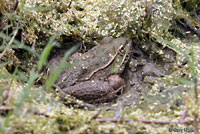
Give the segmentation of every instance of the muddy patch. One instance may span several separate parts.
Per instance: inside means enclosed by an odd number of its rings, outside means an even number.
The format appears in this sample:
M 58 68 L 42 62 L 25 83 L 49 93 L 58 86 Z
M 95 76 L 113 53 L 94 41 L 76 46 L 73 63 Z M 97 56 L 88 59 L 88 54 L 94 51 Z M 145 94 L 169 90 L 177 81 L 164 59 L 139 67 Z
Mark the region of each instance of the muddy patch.
M 139 104 L 141 100 L 143 100 L 152 89 L 153 85 L 157 84 L 157 80 L 160 78 L 164 77 L 169 74 L 173 72 L 176 57 L 176 53 L 172 50 L 168 48 L 163 49 L 164 53 L 164 57 L 168 57 L 166 59 L 168 58 L 168 60 L 159 60 L 154 57 L 150 56 L 140 48 L 137 46 L 135 46 L 132 53 L 131 58 L 126 70 L 123 75 L 123 76 L 126 80 L 127 84 L 126 90 L 124 94 L 118 98 L 118 102 L 123 103 L 124 106 L 132 107 L 136 104 Z M 165 89 L 163 88 L 165 87 L 161 87 L 157 90 L 160 90 L 160 92 Z

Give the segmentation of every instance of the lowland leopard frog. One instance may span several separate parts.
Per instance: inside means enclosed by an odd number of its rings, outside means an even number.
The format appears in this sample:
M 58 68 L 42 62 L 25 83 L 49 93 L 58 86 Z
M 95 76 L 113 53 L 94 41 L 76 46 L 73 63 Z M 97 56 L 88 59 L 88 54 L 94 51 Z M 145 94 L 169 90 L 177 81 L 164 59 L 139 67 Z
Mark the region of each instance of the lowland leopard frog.
M 125 65 L 129 58 L 129 53 L 131 49 L 132 45 L 131 39 L 126 37 L 122 37 L 114 39 L 109 37 L 105 37 L 101 42 L 101 44 L 91 49 L 87 52 L 80 55 L 74 58 L 68 63 L 72 65 L 62 71 L 56 82 L 56 85 L 61 88 L 64 92 L 84 101 L 90 103 L 101 103 L 110 101 L 116 98 L 118 92 L 123 90 L 122 89 L 125 84 L 124 80 L 118 76 L 124 71 Z M 58 66 L 59 62 L 62 57 L 58 57 L 50 61 L 50 65 L 48 69 L 49 72 L 54 72 L 57 66 Z

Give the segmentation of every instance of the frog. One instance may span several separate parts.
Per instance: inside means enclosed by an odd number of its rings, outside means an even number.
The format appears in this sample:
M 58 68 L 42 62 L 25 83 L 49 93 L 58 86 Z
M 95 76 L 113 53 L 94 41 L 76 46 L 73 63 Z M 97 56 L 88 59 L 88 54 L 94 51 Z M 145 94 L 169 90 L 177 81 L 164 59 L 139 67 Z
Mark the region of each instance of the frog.
M 125 68 L 126 63 L 128 63 L 132 46 L 132 42 L 131 38 L 127 37 L 111 38 L 113 37 L 105 37 L 99 44 L 88 51 L 84 53 L 77 56 L 70 61 L 66 61 L 66 64 L 71 64 L 67 68 L 63 69 L 60 74 L 55 83 L 64 93 L 69 94 L 79 99 L 89 103 L 102 103 L 111 101 L 115 99 L 125 87 L 125 82 L 120 76 L 123 72 Z M 48 69 L 49 72 L 54 72 L 62 58 L 63 57 L 59 56 L 51 60 Z

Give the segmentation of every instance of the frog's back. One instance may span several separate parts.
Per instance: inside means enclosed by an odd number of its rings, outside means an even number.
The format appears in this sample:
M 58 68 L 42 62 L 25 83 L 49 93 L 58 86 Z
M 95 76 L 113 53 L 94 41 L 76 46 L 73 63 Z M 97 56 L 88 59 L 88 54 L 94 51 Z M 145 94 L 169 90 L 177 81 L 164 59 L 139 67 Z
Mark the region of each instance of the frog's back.
M 110 39 L 110 38 L 105 41 L 101 41 L 103 43 L 97 46 L 85 53 L 73 59 L 69 64 L 71 64 L 69 67 L 64 69 L 61 73 L 56 82 L 57 85 L 62 89 L 73 85 L 89 77 L 90 74 L 94 71 L 105 66 L 105 68 L 101 69 L 95 73 L 94 74 L 91 79 L 101 79 L 101 80 L 106 78 L 114 73 L 121 73 L 116 71 L 115 72 L 111 72 L 111 71 L 113 67 L 112 63 L 109 63 L 113 57 L 116 53 L 116 48 L 117 48 L 121 45 L 125 44 L 127 41 L 130 42 L 130 39 L 126 37 L 123 37 L 115 39 Z M 57 59 L 56 59 L 52 65 L 53 67 L 51 68 L 54 68 L 58 66 L 58 61 L 61 61 Z M 119 60 L 118 56 L 116 58 L 119 62 L 122 58 Z M 53 69 L 49 71 L 51 72 L 55 69 Z

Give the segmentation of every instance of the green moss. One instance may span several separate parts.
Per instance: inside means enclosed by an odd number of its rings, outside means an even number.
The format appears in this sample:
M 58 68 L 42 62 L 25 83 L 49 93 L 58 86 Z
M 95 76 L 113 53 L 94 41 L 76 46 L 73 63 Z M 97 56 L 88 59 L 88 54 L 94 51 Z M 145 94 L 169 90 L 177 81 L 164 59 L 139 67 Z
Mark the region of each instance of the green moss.
M 54 1 L 49 0 L 45 1 L 39 0 L 30 0 L 24 2 L 24 9 L 35 7 L 43 7 L 52 9 L 50 10 L 31 10 L 19 11 L 18 14 L 27 22 L 24 26 L 24 34 L 29 38 L 23 40 L 32 43 L 36 40 L 40 39 L 44 39 L 43 35 L 47 38 L 56 33 L 60 32 L 62 36 L 66 36 L 79 37 L 86 41 L 90 41 L 94 38 L 100 38 L 103 36 L 112 36 L 117 37 L 124 34 L 128 34 L 131 36 L 138 36 L 142 37 L 148 32 L 152 37 L 163 36 L 168 36 L 168 30 L 170 26 L 170 22 L 173 16 L 174 11 L 172 7 L 172 2 L 169 0 L 165 1 L 157 0 L 152 3 L 151 2 L 145 3 L 145 0 L 141 1 L 131 0 L 123 1 L 119 2 L 118 0 L 106 1 L 108 0 L 92 0 L 88 1 L 82 0 L 73 0 L 72 2 L 64 0 Z
M 58 39 L 61 43 L 64 38 L 70 36 L 77 39 L 78 37 L 86 41 L 90 41 L 106 36 L 112 36 L 117 37 L 123 35 L 128 35 L 143 40 L 150 40 L 160 38 L 173 39 L 170 41 L 180 48 L 188 55 L 189 53 L 191 42 L 182 41 L 171 36 L 168 31 L 171 26 L 171 21 L 175 14 L 175 10 L 172 6 L 171 0 L 156 0 L 152 3 L 145 3 L 145 0 L 128 0 L 124 1 L 114 0 L 73 0 L 70 5 L 70 1 L 64 0 L 26 0 L 24 4 L 20 3 L 17 13 L 25 23 L 20 23 L 22 30 L 22 37 L 24 42 L 39 45 L 43 45 L 48 41 L 50 36 L 54 35 L 58 32 L 61 33 Z M 11 77 L 4 67 L 0 67 L 0 87 L 1 103 L 7 91 L 10 91 L 10 98 L 6 100 L 6 105 L 15 109 L 1 113 L 0 124 L 0 133 L 17 133 L 22 134 L 26 133 L 49 134 L 72 133 L 76 134 L 89 133 L 114 133 L 118 134 L 137 133 L 145 134 L 148 133 L 169 133 L 169 128 L 180 128 L 193 127 L 189 124 L 161 125 L 155 124 L 147 124 L 136 122 L 107 122 L 101 123 L 93 119 L 99 111 L 98 107 L 91 111 L 66 107 L 60 99 L 53 93 L 40 87 L 33 86 L 29 88 L 30 92 L 20 108 L 15 107 L 19 97 L 24 92 L 23 88 L 27 85 L 21 82 L 18 77 Z M 133 108 L 125 107 L 121 115 L 123 119 L 161 121 L 178 121 L 183 113 L 184 109 L 190 109 L 187 119 L 194 116 L 194 109 L 190 105 L 194 105 L 192 101 L 187 103 L 183 102 L 181 106 L 176 106 L 180 104 L 176 101 L 184 98 L 183 92 L 190 97 L 186 99 L 194 98 L 194 94 L 192 90 L 193 87 L 170 80 L 167 78 L 178 78 L 183 77 L 188 80 L 193 80 L 190 69 L 187 65 L 181 68 L 176 67 L 178 71 L 173 72 L 170 76 L 158 79 L 152 87 L 153 90 L 143 97 L 139 104 Z M 96 118 L 114 118 L 117 111 L 109 111 L 103 108 Z M 196 66 L 195 68 L 199 73 L 199 61 L 200 49 L 198 43 L 193 43 Z M 175 50 L 178 53 L 177 58 L 177 63 L 179 66 L 184 58 L 183 53 L 179 53 Z M 163 85 L 166 91 L 160 94 L 158 89 Z M 156 51 L 159 50 L 157 46 L 153 46 Z M 44 7 L 42 8 L 29 9 L 33 7 Z M 162 45 L 165 46 L 164 42 Z

